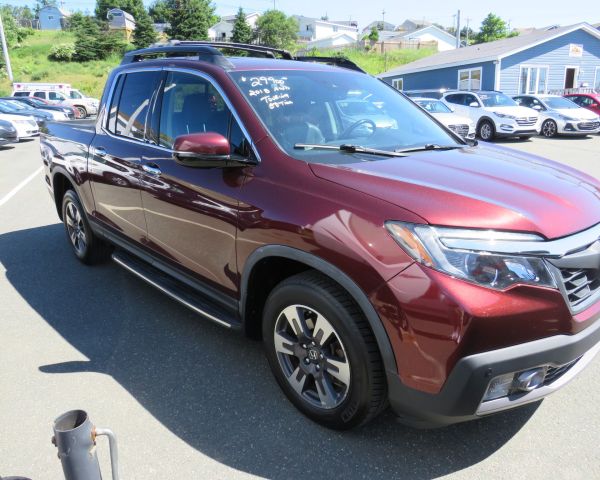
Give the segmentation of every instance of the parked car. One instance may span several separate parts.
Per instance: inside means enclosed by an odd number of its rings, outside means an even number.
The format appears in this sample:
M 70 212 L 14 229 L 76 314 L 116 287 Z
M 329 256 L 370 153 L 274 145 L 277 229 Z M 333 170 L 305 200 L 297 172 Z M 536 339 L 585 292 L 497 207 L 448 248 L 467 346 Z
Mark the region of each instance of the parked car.
M 346 69 L 299 61 L 283 50 L 261 49 L 284 58 L 228 57 L 205 42 L 181 42 L 128 53 L 108 78 L 98 120 L 47 124 L 40 143 L 46 181 L 74 255 L 88 265 L 112 257 L 117 264 L 218 325 L 261 338 L 274 376 L 289 400 L 307 416 L 328 427 L 343 429 L 363 424 L 391 405 L 405 423 L 422 426 L 443 425 L 477 418 L 541 399 L 573 379 L 600 351 L 600 181 L 566 166 L 482 142 L 472 146 L 443 127 L 416 104 L 372 76 Z M 395 121 L 395 127 L 362 129 L 366 116 L 347 128 L 341 123 L 337 101 L 352 96 L 376 103 Z M 518 107 L 487 108 L 483 92 L 476 97 L 489 116 L 506 108 L 519 118 L 534 111 Z M 533 126 L 517 126 L 513 130 L 529 135 Z M 102 285 L 96 285 L 92 293 L 103 296 Z M 250 55 L 260 47 L 249 45 L 245 48 Z M 110 302 L 131 302 L 125 295 Z
M 457 90 L 441 88 L 443 89 L 423 89 L 407 90 L 401 92 L 407 96 L 413 98 L 426 98 L 441 99 L 445 94 Z
M 397 128 L 397 124 L 395 120 L 388 115 L 384 110 L 370 101 L 350 97 L 335 102 L 344 128 L 347 128 L 356 123 L 357 121 L 362 120 L 364 129 L 372 129 L 374 125 L 375 129 Z
M 552 137 L 559 135 L 584 136 L 600 132 L 600 117 L 592 112 L 583 108 L 571 101 L 563 97 L 556 95 L 521 95 L 513 97 L 517 104 L 526 107 L 531 108 L 539 112 L 541 119 L 541 129 L 540 134 L 546 137 Z
M 24 107 L 48 111 L 61 112 L 65 114 L 70 119 L 74 119 L 79 117 L 79 111 L 73 107 L 65 105 L 55 104 L 50 104 L 34 97 L 3 97 L 2 100 L 12 100 L 21 103 Z
M 534 110 L 518 106 L 515 101 L 503 93 L 494 91 L 458 91 L 443 94 L 442 101 L 455 108 L 456 113 L 469 117 L 475 123 L 477 135 L 484 141 L 489 141 L 501 137 L 518 137 L 525 140 L 540 133 L 540 125 L 538 113 Z
M 0 112 L 3 113 L 33 117 L 38 124 L 51 120 L 63 121 L 68 119 L 67 115 L 63 112 L 49 111 L 29 108 L 16 101 L 0 99 Z
M 447 127 L 462 137 L 468 139 L 474 139 L 476 133 L 474 123 L 470 118 L 455 114 L 453 109 L 441 101 L 431 98 L 416 98 L 412 98 L 412 100 L 431 114 Z
M 18 91 L 13 91 L 12 96 L 26 97 L 29 96 L 38 98 L 49 101 L 53 104 L 65 104 L 70 105 L 76 108 L 80 111 L 80 116 L 84 118 L 90 115 L 95 115 L 98 110 L 98 100 L 93 98 L 83 97 L 85 98 L 72 99 L 64 93 L 60 91 L 50 90 L 20 90 Z
M 7 145 L 5 144 L 15 143 L 19 141 L 17 130 L 12 123 L 6 120 L 0 120 L 0 146 Z
M 6 114 L 0 112 L 0 120 L 9 122 L 11 125 L 17 132 L 17 141 L 39 135 L 39 128 L 37 122 L 33 117 L 20 115 Z
M 571 93 L 564 96 L 578 105 L 584 108 L 588 109 L 597 114 L 600 115 L 600 93 Z

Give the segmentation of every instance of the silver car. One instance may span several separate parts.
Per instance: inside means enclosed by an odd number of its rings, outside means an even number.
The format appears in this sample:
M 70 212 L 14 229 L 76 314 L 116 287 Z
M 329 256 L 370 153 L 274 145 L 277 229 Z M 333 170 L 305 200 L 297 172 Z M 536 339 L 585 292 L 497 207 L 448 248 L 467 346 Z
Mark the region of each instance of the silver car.
M 513 97 L 519 105 L 532 108 L 538 111 L 542 121 L 540 135 L 550 138 L 559 135 L 583 136 L 600 132 L 600 117 L 590 110 L 583 108 L 566 98 L 556 95 L 538 94 L 540 95 L 521 95 Z
M 440 100 L 422 97 L 423 98 L 411 98 L 411 99 L 451 130 L 466 139 L 474 139 L 476 133 L 474 123 L 470 118 L 462 116 L 456 114 L 452 108 L 448 106 Z

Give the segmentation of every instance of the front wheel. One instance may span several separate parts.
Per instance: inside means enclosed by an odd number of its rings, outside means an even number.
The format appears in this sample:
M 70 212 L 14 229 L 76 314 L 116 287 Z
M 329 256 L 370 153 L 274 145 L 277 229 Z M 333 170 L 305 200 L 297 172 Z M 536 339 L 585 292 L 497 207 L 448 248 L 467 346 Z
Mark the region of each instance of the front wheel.
M 551 138 L 556 136 L 557 134 L 557 125 L 555 121 L 551 120 L 546 120 L 542 125 L 541 132 L 544 137 Z
M 263 321 L 263 337 L 269 364 L 281 388 L 292 403 L 308 417 L 325 426 L 337 429 L 348 429 L 367 422 L 383 410 L 387 404 L 387 390 L 383 366 L 376 342 L 367 322 L 351 297 L 333 281 L 317 272 L 309 271 L 289 278 L 280 283 L 270 294 L 265 307 Z
M 82 106 L 75 106 L 75 107 L 79 112 L 80 117 L 78 118 L 86 118 L 88 114 L 86 108 Z
M 478 127 L 478 136 L 484 141 L 489 141 L 493 139 L 495 135 L 495 129 L 493 123 L 488 120 L 483 120 Z

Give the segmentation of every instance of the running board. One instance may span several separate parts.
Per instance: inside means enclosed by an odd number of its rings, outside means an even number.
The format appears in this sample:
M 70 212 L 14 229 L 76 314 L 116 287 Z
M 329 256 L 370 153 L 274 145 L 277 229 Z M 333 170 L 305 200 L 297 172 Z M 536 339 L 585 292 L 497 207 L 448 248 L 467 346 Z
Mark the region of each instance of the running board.
M 217 324 L 224 327 L 232 329 L 238 329 L 242 327 L 241 322 L 225 309 L 219 307 L 203 296 L 180 282 L 143 261 L 136 258 L 124 252 L 116 250 L 112 255 L 113 261 L 125 269 L 159 290 L 181 304 Z

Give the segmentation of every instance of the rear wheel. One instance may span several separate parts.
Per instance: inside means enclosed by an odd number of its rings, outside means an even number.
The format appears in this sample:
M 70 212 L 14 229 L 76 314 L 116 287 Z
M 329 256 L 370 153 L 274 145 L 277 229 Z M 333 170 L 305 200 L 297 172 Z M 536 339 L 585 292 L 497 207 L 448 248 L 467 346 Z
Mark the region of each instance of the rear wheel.
M 75 106 L 75 108 L 79 111 L 80 117 L 81 118 L 86 118 L 88 114 L 86 108 L 82 106 Z
M 351 297 L 333 281 L 317 272 L 311 271 L 290 277 L 276 286 L 267 299 L 263 320 L 263 337 L 269 364 L 281 388 L 293 404 L 308 417 L 325 426 L 337 429 L 347 429 L 367 422 L 383 410 L 387 404 L 387 392 L 384 371 L 377 345 L 367 322 Z
M 481 140 L 485 141 L 489 141 L 493 139 L 495 135 L 495 128 L 492 122 L 488 120 L 484 120 L 479 124 L 477 133 Z
M 62 206 L 62 217 L 68 239 L 75 254 L 80 261 L 86 264 L 91 264 L 100 263 L 109 257 L 111 250 L 110 246 L 97 237 L 92 231 L 88 222 L 83 208 L 76 193 L 72 190 L 68 190 L 63 197 Z
M 551 138 L 557 135 L 557 125 L 555 121 L 549 119 L 543 122 L 541 130 L 542 135 L 548 138 Z

